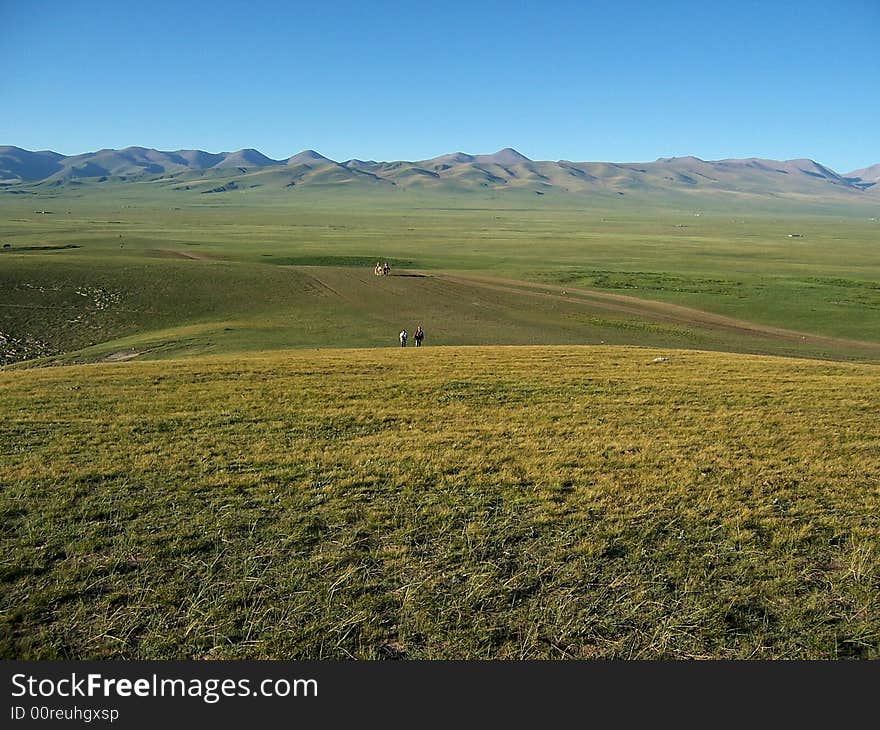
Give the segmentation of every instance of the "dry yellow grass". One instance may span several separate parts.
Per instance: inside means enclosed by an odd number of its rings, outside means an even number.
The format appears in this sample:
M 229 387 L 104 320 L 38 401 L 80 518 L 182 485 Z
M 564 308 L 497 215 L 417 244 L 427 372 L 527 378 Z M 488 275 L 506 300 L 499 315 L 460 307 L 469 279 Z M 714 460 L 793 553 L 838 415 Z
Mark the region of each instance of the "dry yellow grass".
M 343 657 L 475 658 L 700 657 L 877 658 L 880 654 L 880 417 L 880 370 L 877 366 L 688 351 L 601 347 L 425 348 L 413 349 L 290 351 L 231 359 L 137 362 L 0 372 L 2 541 L 0 645 L 4 658 Z

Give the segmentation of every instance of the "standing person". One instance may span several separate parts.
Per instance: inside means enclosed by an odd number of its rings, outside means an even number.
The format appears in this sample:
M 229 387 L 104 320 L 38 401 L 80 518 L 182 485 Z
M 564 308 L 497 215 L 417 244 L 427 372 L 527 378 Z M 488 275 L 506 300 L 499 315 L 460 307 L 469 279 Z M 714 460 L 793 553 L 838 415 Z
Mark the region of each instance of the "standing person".
M 383 271 L 384 275 L 388 276 L 390 269 L 390 267 L 387 261 L 384 262 Z
M 401 347 L 406 347 L 408 334 L 404 328 L 399 334 L 400 344 Z
M 416 347 L 421 347 L 423 338 L 424 337 L 424 333 L 420 325 L 418 325 L 414 335 L 415 340 L 416 344 Z

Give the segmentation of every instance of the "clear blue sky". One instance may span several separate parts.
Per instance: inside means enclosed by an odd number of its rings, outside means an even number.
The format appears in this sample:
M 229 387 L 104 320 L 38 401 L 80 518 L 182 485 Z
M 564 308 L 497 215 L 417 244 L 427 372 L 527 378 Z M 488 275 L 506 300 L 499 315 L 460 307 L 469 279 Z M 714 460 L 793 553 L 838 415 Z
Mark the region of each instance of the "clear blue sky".
M 311 147 L 334 159 L 422 159 L 457 150 L 481 154 L 511 145 L 533 159 L 645 161 L 663 156 L 813 158 L 841 172 L 880 162 L 880 0 L 713 0 L 540 2 L 367 1 L 263 2 L 194 1 L 118 2 L 0 0 L 0 143 L 73 154 L 104 148 L 138 145 L 167 150 L 197 148 L 213 152 L 253 147 L 276 159 Z

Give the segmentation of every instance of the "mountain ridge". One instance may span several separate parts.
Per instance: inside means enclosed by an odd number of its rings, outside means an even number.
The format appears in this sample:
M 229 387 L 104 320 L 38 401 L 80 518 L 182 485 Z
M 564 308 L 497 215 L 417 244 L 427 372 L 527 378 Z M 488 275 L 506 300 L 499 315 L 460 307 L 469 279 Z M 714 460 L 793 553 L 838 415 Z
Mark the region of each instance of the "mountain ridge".
M 813 159 L 776 160 L 760 158 L 732 158 L 712 161 L 693 156 L 659 158 L 652 162 L 592 162 L 532 160 L 509 146 L 489 154 L 450 153 L 423 160 L 380 161 L 353 159 L 337 162 L 309 148 L 279 161 L 250 148 L 229 152 L 212 153 L 201 150 L 164 151 L 137 146 L 65 156 L 49 150 L 31 151 L 13 146 L 0 146 L 0 190 L 78 185 L 111 180 L 120 182 L 153 181 L 163 184 L 192 183 L 181 188 L 198 192 L 223 192 L 264 186 L 289 188 L 322 185 L 371 186 L 462 191 L 485 189 L 527 189 L 539 194 L 561 190 L 572 194 L 602 190 L 622 196 L 629 192 L 667 190 L 741 193 L 755 195 L 848 196 L 875 196 L 880 190 L 880 163 L 841 175 Z M 216 186 L 217 180 L 237 184 Z

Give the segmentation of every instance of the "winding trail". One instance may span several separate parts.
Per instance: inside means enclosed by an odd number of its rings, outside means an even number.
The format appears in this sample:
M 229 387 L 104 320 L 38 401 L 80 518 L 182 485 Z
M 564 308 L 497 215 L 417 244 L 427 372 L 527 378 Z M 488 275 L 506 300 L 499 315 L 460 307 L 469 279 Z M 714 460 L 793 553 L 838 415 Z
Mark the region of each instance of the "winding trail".
M 813 334 L 751 322 L 674 304 L 588 289 L 565 287 L 473 274 L 425 272 L 417 272 L 439 280 L 469 284 L 486 289 L 576 303 L 580 302 L 595 309 L 634 316 L 658 322 L 695 326 L 706 329 L 790 343 L 838 349 L 842 347 L 864 352 L 874 357 L 880 357 L 880 343 L 875 343 Z
M 156 249 L 148 249 L 144 252 L 162 258 L 179 258 L 198 261 L 211 261 L 216 259 L 206 254 L 192 253 L 192 252 L 175 249 L 165 249 L 160 248 Z

